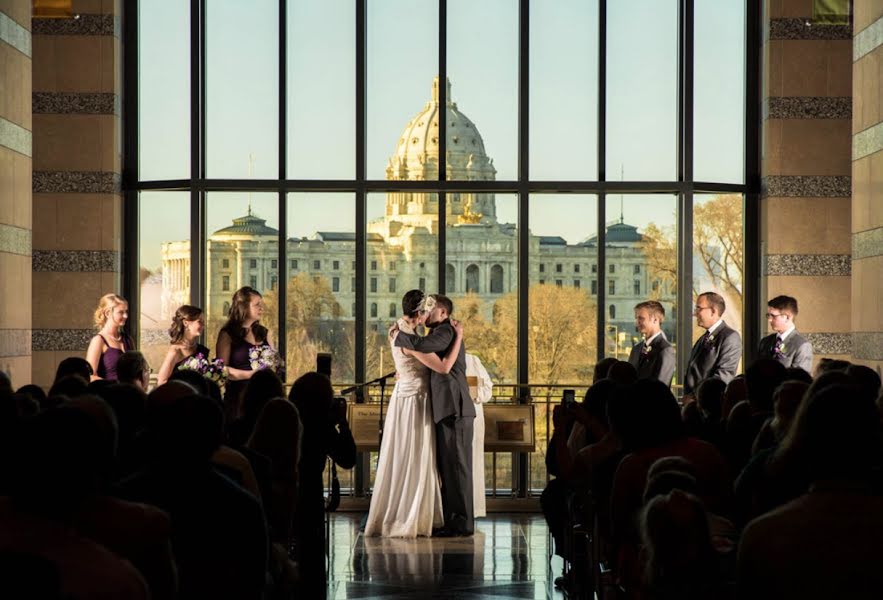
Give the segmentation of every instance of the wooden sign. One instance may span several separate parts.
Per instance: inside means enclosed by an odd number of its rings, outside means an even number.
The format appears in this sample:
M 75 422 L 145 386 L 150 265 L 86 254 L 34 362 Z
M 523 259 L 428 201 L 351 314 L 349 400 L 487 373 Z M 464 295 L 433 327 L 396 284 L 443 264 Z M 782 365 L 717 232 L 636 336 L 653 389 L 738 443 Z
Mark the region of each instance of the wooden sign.
M 347 417 L 356 445 L 357 451 L 379 451 L 380 404 L 361 404 L 349 403 L 347 407 Z M 384 404 L 384 414 L 389 405 Z
M 486 404 L 483 406 L 485 421 L 485 452 L 535 452 L 534 405 L 530 404 Z

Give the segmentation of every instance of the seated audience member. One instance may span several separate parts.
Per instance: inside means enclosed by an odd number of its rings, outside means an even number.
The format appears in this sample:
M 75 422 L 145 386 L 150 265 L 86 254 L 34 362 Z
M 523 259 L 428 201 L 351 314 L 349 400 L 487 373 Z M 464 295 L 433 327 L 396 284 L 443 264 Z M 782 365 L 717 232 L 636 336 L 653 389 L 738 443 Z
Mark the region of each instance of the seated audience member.
M 785 381 L 799 381 L 807 384 L 808 385 L 814 381 L 811 373 L 800 368 L 792 367 L 790 368 L 786 368 L 785 377 Z
M 773 415 L 773 393 L 784 380 L 785 368 L 781 363 L 771 359 L 760 359 L 747 368 L 745 379 L 748 389 L 749 414 L 739 413 L 730 416 L 727 423 L 726 434 L 727 458 L 733 472 L 738 474 L 751 457 L 751 449 L 754 441 L 767 419 Z
M 216 402 L 204 396 L 193 395 L 179 396 L 189 388 L 181 382 L 171 382 L 158 388 L 150 395 L 148 423 L 153 459 L 144 469 L 119 483 L 116 490 L 121 497 L 155 505 L 168 512 L 172 520 L 172 547 L 179 569 L 180 598 L 262 598 L 267 564 L 268 541 L 263 512 L 259 500 L 213 469 L 209 460 L 220 445 L 222 433 L 222 413 Z
M 778 492 L 779 486 L 773 486 L 768 470 L 770 461 L 781 441 L 788 432 L 801 402 L 810 386 L 798 381 L 786 381 L 776 390 L 774 398 L 774 417 L 770 420 L 768 428 L 769 438 L 764 437 L 765 431 L 761 432 L 755 442 L 756 452 L 736 480 L 734 485 L 737 513 L 743 523 L 760 514 L 775 507 L 782 502 Z M 803 492 L 798 487 L 797 494 Z
M 846 373 L 854 385 L 858 386 L 863 393 L 873 400 L 877 398 L 881 388 L 881 377 L 875 370 L 863 365 L 851 365 L 846 369 Z
M 701 438 L 702 420 L 702 414 L 700 408 L 695 400 L 695 396 L 691 397 L 686 397 L 686 401 L 681 408 L 681 415 L 686 434 L 692 437 Z
M 644 546 L 644 596 L 659 600 L 712 600 L 728 598 L 727 587 L 728 578 L 721 555 L 712 545 L 707 513 L 700 500 L 694 495 L 675 489 L 669 493 L 652 498 L 642 512 L 640 524 L 641 536 Z
M 305 587 L 311 592 L 325 587 L 325 565 L 324 554 L 316 550 L 324 547 L 324 515 L 325 511 L 323 474 L 329 457 L 342 468 L 351 469 L 356 463 L 356 448 L 346 417 L 346 406 L 335 404 L 333 389 L 329 378 L 316 372 L 309 372 L 297 379 L 290 390 L 289 399 L 298 410 L 303 427 L 303 435 L 298 475 L 298 499 L 294 514 L 293 533 L 296 555 L 302 575 L 306 578 Z
M 610 368 L 619 361 L 615 358 L 611 357 L 606 357 L 597 362 L 593 370 L 593 384 L 603 379 L 608 378 Z
M 745 379 L 744 374 L 737 376 L 727 384 L 722 400 L 721 418 L 724 423 L 728 420 L 730 413 L 734 406 L 746 400 L 748 395 L 747 385 Z
M 116 480 L 133 473 L 142 466 L 146 458 L 142 440 L 140 436 L 146 424 L 146 414 L 147 396 L 141 388 L 128 384 L 113 384 L 102 391 L 101 395 L 113 411 L 118 425 Z
M 65 377 L 71 375 L 78 375 L 87 382 L 89 382 L 93 374 L 92 368 L 88 361 L 81 357 L 69 357 L 62 360 L 58 365 L 54 379 L 54 383 Z
M 628 385 L 638 381 L 638 373 L 635 367 L 631 364 L 625 361 L 616 361 L 610 368 L 607 377 L 612 380 L 621 385 Z
M 121 355 L 117 363 L 117 372 L 118 382 L 134 385 L 146 393 L 149 386 L 149 381 L 151 370 L 146 360 L 141 352 L 135 351 L 127 351 Z
M 45 391 L 40 386 L 32 384 L 28 384 L 19 388 L 16 392 L 18 394 L 23 394 L 31 398 L 37 405 L 38 409 L 46 404 L 48 397 Z
M 86 381 L 77 375 L 69 375 L 55 382 L 49 390 L 47 403 L 49 408 L 56 406 L 67 399 L 71 399 L 89 393 L 88 385 Z
M 594 473 L 597 468 L 618 454 L 621 450 L 621 443 L 617 436 L 611 432 L 607 415 L 609 402 L 616 389 L 616 383 L 608 378 L 597 383 L 587 390 L 585 398 L 581 406 L 577 407 L 578 418 L 582 419 L 589 434 L 592 442 L 578 451 L 573 458 L 573 464 L 570 478 L 576 483 L 585 483 L 591 486 L 594 480 Z
M 264 369 L 256 372 L 248 381 L 245 386 L 240 403 L 240 413 L 233 422 L 227 424 L 228 440 L 232 447 L 237 448 L 245 445 L 252 434 L 257 419 L 265 405 L 273 398 L 285 397 L 284 384 L 272 369 Z
M 822 374 L 831 371 L 846 371 L 852 363 L 848 361 L 837 359 L 821 358 L 816 367 L 815 377 L 819 377 Z
M 852 384 L 834 384 L 810 389 L 780 450 L 788 468 L 805 469 L 811 484 L 806 494 L 750 522 L 744 532 L 738 554 L 738 581 L 740 597 L 754 600 L 777 599 L 820 599 L 839 598 L 862 599 L 880 598 L 883 593 L 883 570 L 877 568 L 883 559 L 883 498 L 874 489 L 872 481 L 881 464 L 879 421 L 875 404 Z
M 722 420 L 723 396 L 726 389 L 726 384 L 718 378 L 709 378 L 700 383 L 696 393 L 697 407 L 700 412 L 700 423 L 698 437 L 716 446 L 719 450 L 723 448 L 725 431 L 725 427 Z
M 12 394 L 13 390 L 12 382 L 10 377 L 5 371 L 0 371 L 0 393 Z
M 67 404 L 40 414 L 25 425 L 19 444 L 25 458 L 14 472 L 12 509 L 62 526 L 108 549 L 118 556 L 132 563 L 147 583 L 151 598 L 173 598 L 176 590 L 175 567 L 170 548 L 170 522 L 168 516 L 155 507 L 127 502 L 106 496 L 100 491 L 105 485 L 113 463 L 116 438 L 116 423 L 111 410 L 105 402 L 94 396 L 81 396 Z

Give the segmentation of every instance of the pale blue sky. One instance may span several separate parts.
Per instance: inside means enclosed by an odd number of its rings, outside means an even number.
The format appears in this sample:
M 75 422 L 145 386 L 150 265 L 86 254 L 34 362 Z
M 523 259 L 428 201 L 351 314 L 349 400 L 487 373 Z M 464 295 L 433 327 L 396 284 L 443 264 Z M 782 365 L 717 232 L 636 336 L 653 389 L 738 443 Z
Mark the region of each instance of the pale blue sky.
M 207 139 L 208 177 L 245 179 L 251 171 L 256 178 L 276 178 L 278 125 L 277 0 L 208 0 Z M 620 0 L 608 3 L 608 178 L 630 180 L 673 180 L 676 160 L 676 0 Z M 597 0 L 534 0 L 531 7 L 530 170 L 533 179 L 592 180 L 596 179 L 597 49 Z M 354 2 L 350 0 L 291 0 L 289 4 L 289 178 L 346 179 L 354 177 Z M 454 101 L 477 126 L 501 179 L 515 179 L 517 161 L 517 0 L 448 0 L 448 70 Z M 437 6 L 435 0 L 368 0 L 367 167 L 369 178 L 380 179 L 405 125 L 428 101 L 437 66 Z M 695 179 L 741 183 L 743 166 L 744 0 L 696 0 Z M 189 3 L 178 0 L 140 0 L 141 179 L 189 178 Z M 531 204 L 531 230 L 537 235 L 560 235 L 572 243 L 596 233 L 595 201 L 582 202 L 572 196 L 534 198 Z M 296 237 L 327 229 L 353 230 L 352 194 L 307 194 L 290 201 L 289 234 Z M 158 267 L 160 243 L 189 233 L 179 215 L 188 211 L 187 195 L 176 210 L 172 201 L 157 204 L 158 192 L 142 195 L 142 265 Z M 674 205 L 670 196 L 626 197 L 625 220 L 640 227 L 651 221 L 672 224 Z M 210 231 L 245 213 L 247 194 L 211 195 L 208 212 Z M 261 196 L 254 210 L 272 226 L 278 226 L 274 196 Z

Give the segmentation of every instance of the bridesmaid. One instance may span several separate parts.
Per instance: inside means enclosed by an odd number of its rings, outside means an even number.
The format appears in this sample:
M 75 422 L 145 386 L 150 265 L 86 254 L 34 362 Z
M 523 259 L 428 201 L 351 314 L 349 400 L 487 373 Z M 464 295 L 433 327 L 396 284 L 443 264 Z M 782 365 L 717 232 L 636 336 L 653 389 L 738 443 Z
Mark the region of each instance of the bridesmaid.
M 128 302 L 120 296 L 110 293 L 102 297 L 94 314 L 94 323 L 99 332 L 91 339 L 87 352 L 86 359 L 92 367 L 93 374 L 90 378 L 91 381 L 103 379 L 114 381 L 118 379 L 116 370 L 118 360 L 123 353 L 135 349 L 131 338 L 124 334 L 123 330 L 128 318 Z
M 205 329 L 205 322 L 202 309 L 191 305 L 182 305 L 176 312 L 169 330 L 170 340 L 170 347 L 157 376 L 157 386 L 166 383 L 178 366 L 190 357 L 200 354 L 205 358 L 209 359 L 209 351 L 207 347 L 198 343 L 198 339 Z
M 241 395 L 249 379 L 254 373 L 251 368 L 248 352 L 255 346 L 264 344 L 273 345 L 267 328 L 261 325 L 259 321 L 262 315 L 263 307 L 261 294 L 253 288 L 246 286 L 236 291 L 233 297 L 227 321 L 219 332 L 216 348 L 216 357 L 223 360 L 227 368 L 227 381 L 225 386 L 224 403 L 225 421 L 231 424 L 238 416 Z

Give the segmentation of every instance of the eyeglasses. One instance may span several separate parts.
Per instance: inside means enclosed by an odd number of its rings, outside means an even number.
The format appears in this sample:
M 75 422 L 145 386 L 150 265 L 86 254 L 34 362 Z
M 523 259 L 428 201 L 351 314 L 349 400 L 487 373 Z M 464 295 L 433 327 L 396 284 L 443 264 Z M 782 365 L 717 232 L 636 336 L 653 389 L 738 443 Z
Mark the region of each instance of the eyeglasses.
M 774 314 L 772 313 L 767 313 L 766 316 L 767 319 L 775 319 L 779 317 L 782 317 L 787 316 L 783 313 Z
M 703 310 L 710 309 L 713 307 L 705 306 L 705 307 L 696 305 L 698 306 L 693 306 L 693 312 L 696 313 L 700 312 Z

